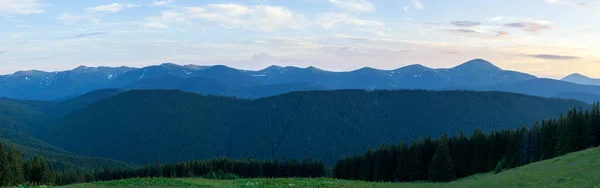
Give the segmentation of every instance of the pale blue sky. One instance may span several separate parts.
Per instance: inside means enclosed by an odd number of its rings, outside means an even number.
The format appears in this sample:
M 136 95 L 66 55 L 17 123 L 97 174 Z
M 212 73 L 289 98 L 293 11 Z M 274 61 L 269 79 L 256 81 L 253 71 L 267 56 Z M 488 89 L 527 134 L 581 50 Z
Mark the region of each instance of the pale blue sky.
M 312 65 L 320 68 L 339 71 L 356 69 L 366 66 L 384 69 L 391 69 L 417 63 L 432 67 L 451 67 L 474 58 L 484 58 L 503 68 L 531 73 L 540 76 L 557 78 L 576 72 L 600 78 L 600 0 L 361 0 L 157 0 L 98 0 L 94 1 L 56 0 L 0 0 L 0 73 L 5 74 L 20 70 L 37 69 L 50 71 L 71 69 L 79 65 L 96 66 L 117 66 L 124 65 L 137 67 L 166 62 L 181 64 L 222 64 L 245 69 L 261 69 L 271 64 L 299 66 L 303 67 Z

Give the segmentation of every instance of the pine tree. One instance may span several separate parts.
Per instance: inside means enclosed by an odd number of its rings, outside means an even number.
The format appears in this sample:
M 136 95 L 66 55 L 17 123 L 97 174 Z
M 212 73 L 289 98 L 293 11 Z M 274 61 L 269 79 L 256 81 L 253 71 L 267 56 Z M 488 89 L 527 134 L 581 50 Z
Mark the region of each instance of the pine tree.
M 597 103 L 594 103 L 590 117 L 590 134 L 592 145 L 593 147 L 597 147 L 600 146 L 600 102 L 595 102 Z
M 531 137 L 531 133 L 530 131 L 526 131 L 523 135 L 521 142 L 520 156 L 519 159 L 519 166 L 529 164 L 530 160 L 531 152 L 531 141 L 532 141 Z
M 395 152 L 395 156 L 396 160 L 394 174 L 394 182 L 401 181 L 403 182 L 408 180 L 407 177 L 406 164 L 409 158 L 408 153 L 408 149 L 406 145 L 402 143 L 399 143 Z
M 422 157 L 423 159 L 423 148 L 420 140 L 412 143 L 409 149 L 408 154 L 408 160 L 405 164 L 406 172 L 407 178 L 406 176 L 407 181 L 413 181 L 420 180 L 421 175 L 422 171 L 421 168 L 423 164 Z
M 8 156 L 7 151 L 2 143 L 0 141 L 0 186 L 6 186 L 10 185 L 9 182 L 9 174 L 10 164 L 8 160 Z
M 471 175 L 470 167 L 471 159 L 472 154 L 471 153 L 470 144 L 468 138 L 467 139 L 462 131 L 460 131 L 459 135 L 452 138 L 452 143 L 450 148 L 451 156 L 453 160 L 454 164 L 454 168 L 456 173 L 457 178 L 465 177 Z
M 429 180 L 433 182 L 448 182 L 454 180 L 456 177 L 450 154 L 447 135 L 445 135 L 438 141 L 438 146 L 434 155 L 429 171 Z
M 163 175 L 163 170 L 161 166 L 160 159 L 161 158 L 157 158 L 156 169 L 156 177 L 162 177 Z
M 8 180 L 8 185 L 19 185 L 23 183 L 25 181 L 24 176 L 23 166 L 24 166 L 21 153 L 18 149 L 11 147 L 9 147 L 8 152 L 8 157 L 7 155 L 8 163 L 10 164 L 8 168 L 8 176 L 7 174 Z
M 471 140 L 471 147 L 472 155 L 470 167 L 471 169 L 471 173 L 479 173 L 486 172 L 488 171 L 487 162 L 488 146 L 489 148 L 488 143 L 487 136 L 479 130 L 475 130 L 470 140 Z
M 529 132 L 529 152 L 529 162 L 537 162 L 540 158 L 539 154 L 540 156 L 541 151 L 540 150 L 541 134 L 541 130 L 540 126 L 538 122 L 535 123 L 535 124 Z

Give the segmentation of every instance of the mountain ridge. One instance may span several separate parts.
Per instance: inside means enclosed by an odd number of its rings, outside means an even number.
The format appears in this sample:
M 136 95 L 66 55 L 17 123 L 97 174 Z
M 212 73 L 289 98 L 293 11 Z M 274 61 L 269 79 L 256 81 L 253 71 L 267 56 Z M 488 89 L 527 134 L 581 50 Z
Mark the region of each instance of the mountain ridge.
M 385 70 L 369 67 L 364 67 L 356 70 L 335 72 L 321 69 L 311 66 L 305 68 L 290 66 L 285 67 L 274 65 L 258 70 L 245 70 L 233 68 L 225 65 L 204 66 L 198 65 L 180 65 L 172 63 L 166 63 L 139 68 L 122 67 L 91 67 L 81 66 L 69 71 L 59 72 L 21 71 L 10 76 L 0 76 L 0 97 L 36 100 L 58 100 L 80 95 L 100 89 L 178 89 L 186 91 L 244 98 L 259 98 L 300 90 L 328 90 L 351 89 L 382 90 L 414 89 L 437 90 L 445 90 L 452 88 L 475 90 L 483 90 L 500 85 L 518 84 L 529 80 L 542 79 L 533 75 L 509 70 L 504 70 L 488 61 L 481 59 L 474 59 L 450 68 L 431 68 L 418 64 L 414 64 L 391 70 Z M 572 86 L 573 91 L 565 90 L 555 91 L 549 93 L 535 94 L 539 96 L 571 98 L 588 102 L 595 99 L 596 92 L 585 93 L 587 86 Z M 532 94 L 526 87 L 518 87 L 522 90 L 499 90 L 519 93 Z M 545 86 L 560 88 L 566 81 L 553 83 Z M 277 92 L 263 92 L 270 87 L 277 88 Z M 567 92 L 573 92 L 578 93 L 562 94 Z M 533 85 L 528 87 L 537 87 Z

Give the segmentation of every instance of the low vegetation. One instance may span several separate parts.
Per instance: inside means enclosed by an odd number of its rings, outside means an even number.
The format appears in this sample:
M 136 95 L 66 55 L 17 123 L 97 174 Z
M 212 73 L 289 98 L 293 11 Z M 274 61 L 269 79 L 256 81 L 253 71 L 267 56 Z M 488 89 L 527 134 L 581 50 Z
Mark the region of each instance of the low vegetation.
M 479 174 L 447 183 L 381 183 L 323 178 L 290 178 L 268 179 L 213 180 L 197 178 L 171 179 L 157 178 L 159 179 L 138 179 L 107 182 L 69 185 L 64 187 L 129 187 L 140 185 L 155 187 L 160 187 L 166 185 L 170 187 L 250 187 L 270 188 L 291 187 L 317 187 L 346 188 L 350 187 L 397 188 L 478 188 L 483 187 L 506 188 L 521 188 L 542 187 L 551 188 L 574 187 L 600 187 L 600 170 L 600 149 L 596 148 L 570 154 L 564 156 L 538 162 L 498 173 Z

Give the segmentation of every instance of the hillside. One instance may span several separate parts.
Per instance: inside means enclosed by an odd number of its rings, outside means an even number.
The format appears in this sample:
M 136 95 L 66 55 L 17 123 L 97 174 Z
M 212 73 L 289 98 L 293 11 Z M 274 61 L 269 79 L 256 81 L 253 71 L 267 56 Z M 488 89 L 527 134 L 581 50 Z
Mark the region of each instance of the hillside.
M 89 187 L 91 186 L 98 187 L 165 186 L 174 187 L 286 187 L 292 185 L 300 187 L 375 187 L 398 188 L 476 188 L 484 187 L 507 188 L 523 187 L 521 188 L 540 187 L 556 188 L 569 187 L 595 187 L 600 186 L 599 172 L 600 164 L 598 160 L 600 157 L 600 149 L 596 148 L 574 153 L 561 157 L 550 160 L 542 161 L 525 166 L 495 174 L 491 173 L 476 175 L 449 183 L 377 183 L 357 181 L 351 181 L 323 178 L 258 179 L 222 180 L 210 180 L 197 178 L 175 179 L 167 179 L 163 178 L 151 179 L 134 179 L 71 185 L 64 187 Z
M 98 90 L 94 91 L 78 96 L 69 99 L 64 101 L 58 102 L 41 110 L 44 112 L 53 118 L 61 118 L 68 115 L 89 105 L 109 97 L 120 93 L 126 91 L 122 89 L 104 89 L 102 90 Z
M 70 153 L 25 134 L 12 131 L 0 128 L 0 142 L 12 145 L 19 149 L 26 158 L 32 158 L 35 156 L 42 157 L 50 163 L 56 169 L 72 168 L 91 169 L 101 169 L 105 167 L 121 168 L 130 167 L 134 167 L 135 165 L 108 159 L 88 157 Z
M 408 142 L 421 137 L 429 136 L 436 137 L 445 132 L 472 131 L 477 128 L 487 131 L 518 127 L 543 119 L 556 116 L 575 106 L 588 107 L 585 103 L 569 100 L 549 99 L 509 93 L 494 92 L 447 91 L 443 92 L 427 91 L 374 91 L 352 90 L 295 92 L 278 96 L 251 100 L 212 96 L 206 96 L 178 91 L 129 91 L 110 97 L 76 112 L 49 128 L 45 140 L 68 151 L 88 156 L 97 156 L 141 164 L 153 164 L 159 156 L 162 162 L 170 162 L 218 157 L 246 157 L 260 159 L 316 158 L 331 164 L 343 156 L 365 152 L 365 148 L 373 148 L 381 144 L 396 143 L 400 141 Z M 106 145 L 114 146 L 107 149 Z
M 156 78 L 144 79 L 124 87 L 128 89 L 159 89 L 174 90 L 174 89 L 206 95 L 213 95 L 237 97 L 253 99 L 265 96 L 272 96 L 286 93 L 296 91 L 323 90 L 327 88 L 308 83 L 292 83 L 268 85 L 252 85 L 248 86 L 237 83 L 232 83 L 201 77 L 195 77 L 185 78 L 173 76 L 167 76 Z
M 13 99 L 4 98 L 0 98 L 0 128 L 10 129 L 11 130 L 21 132 L 32 133 L 38 131 L 37 128 L 41 127 L 43 124 L 47 123 L 50 118 L 47 114 L 44 113 L 39 110 L 45 108 L 50 105 L 46 103 L 38 101 L 17 100 Z

